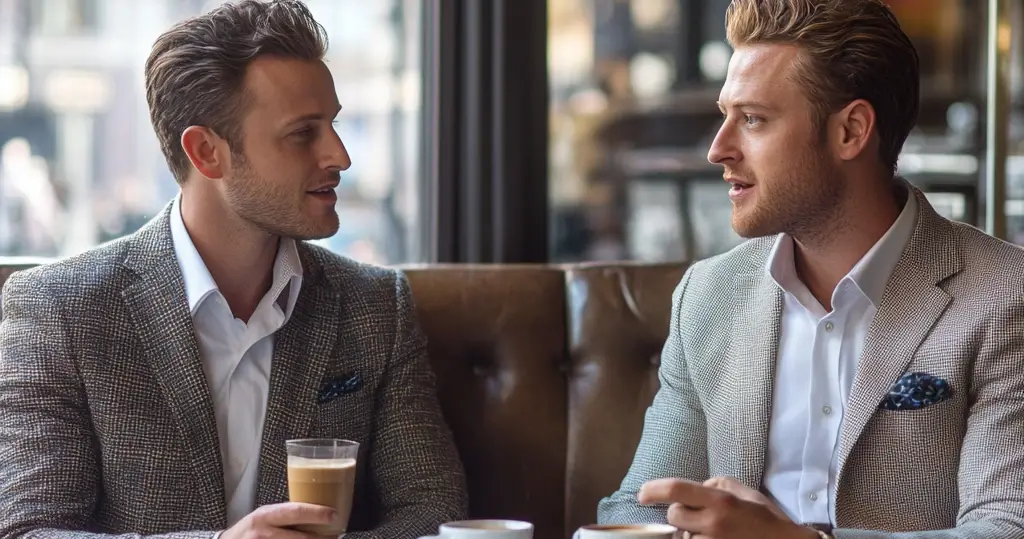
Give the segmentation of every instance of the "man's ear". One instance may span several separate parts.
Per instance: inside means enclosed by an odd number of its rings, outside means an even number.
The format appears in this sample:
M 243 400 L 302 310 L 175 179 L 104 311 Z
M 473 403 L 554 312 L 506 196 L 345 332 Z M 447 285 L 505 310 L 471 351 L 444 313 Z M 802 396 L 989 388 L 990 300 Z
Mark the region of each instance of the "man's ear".
M 227 143 L 210 128 L 201 126 L 190 126 L 183 131 L 180 142 L 183 149 L 195 169 L 203 176 L 210 179 L 220 179 L 224 174 L 229 162 L 226 155 Z
M 853 101 L 841 110 L 833 114 L 830 123 L 833 145 L 837 155 L 844 161 L 849 161 L 857 158 L 869 147 L 876 127 L 876 119 L 875 112 L 870 103 L 863 99 L 858 99 Z

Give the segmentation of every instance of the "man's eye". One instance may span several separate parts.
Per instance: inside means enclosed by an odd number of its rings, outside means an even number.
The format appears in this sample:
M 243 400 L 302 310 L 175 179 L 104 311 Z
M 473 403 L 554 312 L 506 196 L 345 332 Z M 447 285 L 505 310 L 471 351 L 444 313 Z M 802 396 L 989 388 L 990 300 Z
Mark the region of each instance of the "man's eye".
M 749 115 L 745 115 L 745 119 L 748 125 L 755 125 L 763 121 L 762 118 L 755 116 Z

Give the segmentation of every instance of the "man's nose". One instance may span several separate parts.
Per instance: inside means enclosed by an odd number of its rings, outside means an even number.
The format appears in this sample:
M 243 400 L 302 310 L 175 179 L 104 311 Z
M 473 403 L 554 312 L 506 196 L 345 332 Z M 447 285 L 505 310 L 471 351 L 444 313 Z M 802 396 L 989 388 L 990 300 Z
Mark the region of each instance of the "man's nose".
M 325 158 L 324 169 L 333 170 L 344 171 L 351 167 L 351 159 L 346 147 L 338 134 L 331 128 L 332 137 L 329 137 L 329 147 Z
M 717 133 L 709 149 L 707 158 L 710 163 L 717 164 L 723 164 L 731 160 L 735 161 L 739 160 L 739 152 L 733 140 L 733 136 L 732 129 L 728 122 L 724 122 Z

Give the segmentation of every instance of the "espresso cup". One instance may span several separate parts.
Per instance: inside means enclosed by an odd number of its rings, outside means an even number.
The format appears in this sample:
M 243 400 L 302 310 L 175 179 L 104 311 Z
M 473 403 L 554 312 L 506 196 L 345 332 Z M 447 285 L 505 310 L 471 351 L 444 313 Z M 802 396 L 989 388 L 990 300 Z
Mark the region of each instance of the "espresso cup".
M 521 521 L 493 519 L 495 520 L 469 520 L 446 523 L 440 526 L 438 535 L 423 537 L 419 539 L 533 539 L 534 526 L 530 523 Z
M 574 535 L 574 539 L 624 539 L 628 538 L 635 539 L 673 539 L 677 531 L 676 527 L 666 524 L 609 524 L 599 525 L 595 524 L 581 527 Z

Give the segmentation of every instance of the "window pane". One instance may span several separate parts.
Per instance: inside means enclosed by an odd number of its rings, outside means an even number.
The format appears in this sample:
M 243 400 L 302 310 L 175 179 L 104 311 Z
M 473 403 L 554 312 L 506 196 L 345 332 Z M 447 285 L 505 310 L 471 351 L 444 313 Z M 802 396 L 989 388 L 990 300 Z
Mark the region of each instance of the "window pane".
M 719 167 L 707 164 L 706 155 L 722 118 L 715 104 L 732 52 L 725 40 L 724 15 L 730 0 L 549 0 L 549 77 L 551 88 L 551 161 L 550 194 L 552 236 L 551 255 L 556 262 L 623 258 L 652 261 L 704 258 L 724 251 L 740 241 L 730 227 L 731 206 Z M 985 3 L 968 0 L 887 0 L 920 54 L 922 99 L 919 122 L 907 141 L 899 162 L 900 173 L 927 193 L 939 211 L 952 218 L 981 225 L 983 203 L 985 86 Z M 1024 3 L 1012 1 L 1013 29 L 1011 151 L 1007 207 L 1010 238 L 1024 244 L 1024 149 L 1021 111 L 1024 67 Z
M 213 8 L 219 1 L 185 0 L 0 0 L 0 255 L 61 256 L 79 252 L 104 241 L 132 233 L 160 211 L 178 190 L 166 164 L 150 124 L 144 93 L 143 67 L 155 37 L 179 20 Z M 318 242 L 335 251 L 366 262 L 389 263 L 423 260 L 420 238 L 419 181 L 421 4 L 420 0 L 310 0 L 306 2 L 331 39 L 327 59 L 343 108 L 336 126 L 352 157 L 353 165 L 342 177 L 338 206 L 342 227 L 334 237 Z
M 1009 4 L 1009 23 L 1011 34 L 1010 61 L 1010 108 L 1008 146 L 1006 199 L 1007 240 L 1020 245 L 1024 245 L 1024 4 L 1012 0 Z

